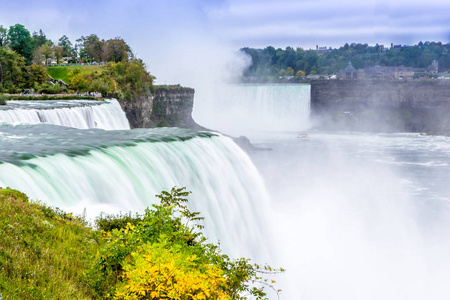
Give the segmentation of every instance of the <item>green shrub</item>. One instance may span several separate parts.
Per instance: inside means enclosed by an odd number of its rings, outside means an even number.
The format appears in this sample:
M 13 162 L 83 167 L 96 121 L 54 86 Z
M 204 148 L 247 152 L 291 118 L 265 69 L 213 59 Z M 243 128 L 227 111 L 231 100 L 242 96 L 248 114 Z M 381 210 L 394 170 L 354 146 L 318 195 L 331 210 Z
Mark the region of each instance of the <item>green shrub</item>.
M 6 96 L 0 94 L 0 105 L 6 105 L 7 104 L 6 101 Z
M 120 214 L 116 215 L 112 214 L 110 215 L 101 213 L 95 220 L 96 225 L 99 230 L 107 231 L 111 231 L 115 229 L 122 229 L 126 228 L 128 224 L 135 225 L 142 221 L 142 217 L 138 213 L 133 217 L 130 211 L 129 213 L 125 214 Z

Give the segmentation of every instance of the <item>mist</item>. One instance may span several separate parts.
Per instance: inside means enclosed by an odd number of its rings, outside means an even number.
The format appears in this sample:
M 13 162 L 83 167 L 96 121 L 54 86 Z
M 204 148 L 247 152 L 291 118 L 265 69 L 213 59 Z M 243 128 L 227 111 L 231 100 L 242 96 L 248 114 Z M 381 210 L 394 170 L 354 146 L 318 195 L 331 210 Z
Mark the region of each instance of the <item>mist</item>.
M 432 195 L 422 192 L 431 187 L 425 182 L 419 182 L 421 175 L 416 178 L 390 160 L 401 158 L 385 150 L 383 146 L 377 146 L 377 141 L 386 142 L 389 137 L 311 133 L 311 140 L 286 142 L 269 153 L 260 152 L 253 156 L 255 163 L 265 178 L 271 198 L 273 215 L 270 219 L 276 240 L 273 244 L 277 254 L 277 262 L 288 270 L 280 280 L 284 294 L 281 299 L 446 299 L 450 294 L 450 290 L 446 282 L 450 275 L 449 209 L 444 196 L 450 191 L 446 188 L 431 202 Z M 416 173 L 432 171 L 417 166 Z M 445 184 L 443 178 L 437 184 Z
M 254 100 L 246 88 L 257 89 L 259 87 L 229 86 L 229 79 L 239 75 L 249 63 L 248 57 L 242 56 L 228 40 L 215 35 L 213 30 L 203 28 L 198 35 L 182 29 L 179 35 L 162 38 L 158 42 L 158 51 L 146 59 L 153 74 L 157 76 L 157 84 L 177 83 L 195 88 L 193 118 L 202 126 L 236 136 L 247 135 L 257 146 L 274 149 L 267 152 L 258 152 L 249 154 L 265 182 L 270 198 L 270 213 L 259 212 L 271 230 L 265 233 L 267 238 L 259 247 L 273 254 L 267 261 L 273 266 L 286 268 L 287 272 L 276 277 L 282 291 L 281 299 L 393 299 L 447 299 L 450 295 L 447 280 L 450 276 L 450 212 L 445 198 L 450 194 L 449 190 L 441 190 L 436 197 L 425 192 L 433 189 L 432 184 L 414 176 L 428 176 L 431 169 L 421 166 L 412 171 L 395 163 L 399 158 L 392 153 L 390 147 L 405 148 L 405 161 L 415 161 L 408 140 L 399 139 L 392 147 L 389 136 L 340 134 L 310 131 L 310 126 L 315 123 L 297 110 L 287 109 L 283 115 L 277 115 L 275 106 L 267 110 L 262 103 Z M 309 140 L 301 141 L 296 138 L 297 132 L 309 131 Z M 282 94 L 272 99 L 283 110 Z M 444 179 L 439 175 L 435 185 L 445 185 Z M 448 142 L 443 142 L 444 148 L 448 149 Z M 305 101 L 304 97 L 295 101 Z

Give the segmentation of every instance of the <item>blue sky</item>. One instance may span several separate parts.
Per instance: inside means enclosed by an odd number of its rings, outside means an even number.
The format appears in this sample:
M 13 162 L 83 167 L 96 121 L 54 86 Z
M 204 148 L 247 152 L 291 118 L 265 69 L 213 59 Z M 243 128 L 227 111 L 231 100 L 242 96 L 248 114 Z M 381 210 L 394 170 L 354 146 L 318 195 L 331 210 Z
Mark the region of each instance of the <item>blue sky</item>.
M 0 25 L 7 27 L 19 23 L 24 25 L 32 32 L 42 29 L 47 36 L 55 41 L 65 34 L 74 42 L 76 38 L 94 33 L 101 38 L 107 39 L 119 36 L 126 40 L 139 57 L 143 58 L 154 75 L 158 77 L 159 83 L 182 81 L 186 73 L 194 69 L 200 73 L 211 72 L 215 69 L 224 67 L 228 63 L 216 64 L 217 56 L 229 61 L 228 53 L 243 47 L 289 46 L 307 49 L 319 46 L 338 47 L 347 42 L 375 44 L 414 44 L 420 41 L 440 41 L 447 43 L 450 39 L 450 1 L 446 0 L 398 0 L 394 1 L 314 0 L 299 1 L 287 0 L 274 1 L 264 0 L 124 0 L 83 0 L 79 1 L 53 0 L 34 1 L 30 0 L 0 0 Z

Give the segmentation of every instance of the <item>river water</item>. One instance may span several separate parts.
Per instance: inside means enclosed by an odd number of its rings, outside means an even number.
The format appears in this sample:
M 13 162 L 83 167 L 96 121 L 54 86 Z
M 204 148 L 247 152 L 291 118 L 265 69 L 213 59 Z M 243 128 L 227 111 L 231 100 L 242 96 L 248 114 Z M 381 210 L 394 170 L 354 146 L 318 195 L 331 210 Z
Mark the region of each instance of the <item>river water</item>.
M 269 247 L 274 254 L 272 264 L 287 268 L 287 273 L 278 277 L 283 299 L 450 299 L 450 255 L 450 138 L 407 133 L 385 134 L 316 131 L 309 129 L 314 120 L 310 120 L 304 106 L 309 107 L 309 85 L 245 85 L 234 87 L 231 94 L 220 93 L 209 107 L 221 107 L 226 113 L 219 118 L 199 119 L 211 128 L 221 128 L 224 132 L 235 133 L 237 128 L 242 128 L 255 145 L 273 150 L 252 152 L 250 157 L 263 178 L 269 195 L 269 214 L 263 218 L 271 230 L 271 236 L 262 247 Z M 262 99 L 267 99 L 278 118 L 267 118 L 267 104 L 257 104 Z M 252 106 L 251 118 L 246 118 L 238 108 Z M 308 133 L 308 138 L 297 138 L 298 133 Z M 290 109 L 279 108 L 287 103 Z M 284 121 L 300 119 L 293 123 Z
M 194 109 L 195 121 L 206 127 L 235 135 L 246 134 L 256 146 L 273 149 L 246 154 L 227 137 L 214 133 L 199 133 L 178 129 L 128 129 L 125 116 L 117 102 L 93 103 L 18 103 L 0 111 L 0 151 L 0 186 L 20 189 L 35 199 L 76 212 L 82 212 L 85 207 L 90 215 L 101 212 L 140 211 L 154 202 L 154 195 L 173 186 L 185 186 L 192 191 L 190 207 L 206 217 L 207 234 L 212 242 L 220 241 L 225 252 L 235 256 L 247 256 L 259 263 L 265 262 L 288 269 L 286 273 L 276 276 L 282 291 L 281 299 L 450 299 L 450 138 L 401 133 L 394 134 L 338 133 L 309 130 L 309 85 L 245 85 L 231 87 L 229 94 L 223 89 L 213 97 L 197 99 Z M 308 132 L 308 138 L 296 138 L 299 132 Z
M 447 299 L 450 295 L 449 279 L 450 271 L 450 139 L 443 137 L 423 136 L 415 134 L 369 134 L 341 133 L 337 134 L 310 131 L 308 139 L 297 139 L 296 132 L 281 133 L 256 144 L 262 147 L 269 147 L 274 150 L 253 153 L 251 157 L 264 179 L 270 195 L 270 222 L 275 242 L 271 245 L 275 249 L 277 263 L 288 268 L 287 278 L 281 280 L 285 295 L 284 299 Z

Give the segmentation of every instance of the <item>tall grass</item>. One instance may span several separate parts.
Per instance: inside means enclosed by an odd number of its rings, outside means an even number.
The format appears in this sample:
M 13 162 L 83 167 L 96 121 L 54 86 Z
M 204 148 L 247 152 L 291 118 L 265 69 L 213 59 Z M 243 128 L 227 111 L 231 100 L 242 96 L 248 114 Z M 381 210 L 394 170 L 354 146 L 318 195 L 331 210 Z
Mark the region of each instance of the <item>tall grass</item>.
M 92 299 L 91 290 L 85 279 L 85 273 L 98 249 L 101 242 L 99 232 L 91 229 L 82 217 L 75 217 L 60 210 L 50 208 L 43 204 L 29 201 L 26 195 L 10 189 L 0 189 L 0 294 L 4 300 L 11 299 Z

